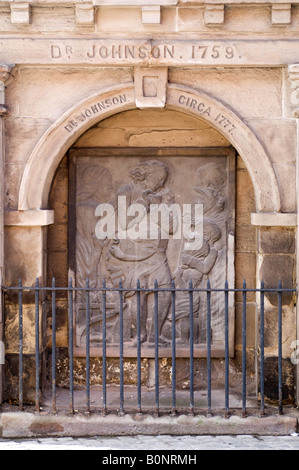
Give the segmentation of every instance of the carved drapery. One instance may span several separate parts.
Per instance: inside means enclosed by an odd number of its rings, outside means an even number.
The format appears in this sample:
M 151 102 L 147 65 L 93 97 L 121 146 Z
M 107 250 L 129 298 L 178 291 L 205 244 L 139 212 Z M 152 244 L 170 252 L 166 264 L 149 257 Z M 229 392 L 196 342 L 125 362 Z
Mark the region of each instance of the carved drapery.
M 72 189 L 71 199 L 75 205 L 71 230 L 75 234 L 75 241 L 70 248 L 72 252 L 72 269 L 75 273 L 76 284 L 80 287 L 85 287 L 87 277 L 92 288 L 101 288 L 104 278 L 108 286 L 117 288 L 121 279 L 124 288 L 135 289 L 139 280 L 141 288 L 152 289 L 156 279 L 159 288 L 170 288 L 173 278 L 178 289 L 188 288 L 190 279 L 194 288 L 205 288 L 208 277 L 215 288 L 223 288 L 227 278 L 233 286 L 234 239 L 234 156 L 232 151 L 225 149 L 216 151 L 172 150 L 160 152 L 158 157 L 154 151 L 117 150 L 104 152 L 96 149 L 72 150 L 72 180 L 76 182 Z M 176 297 L 176 327 L 178 348 L 188 348 L 190 331 L 189 324 L 189 292 L 177 292 Z M 154 300 L 152 292 L 141 293 L 141 339 L 149 353 L 154 341 Z M 171 292 L 159 292 L 159 336 L 162 347 L 171 347 Z M 127 291 L 124 295 L 124 340 L 128 348 L 136 344 L 136 293 Z M 206 295 L 195 291 L 193 309 L 195 325 L 195 342 L 198 348 L 206 348 Z M 114 347 L 119 343 L 119 293 L 107 292 L 107 342 Z M 212 297 L 212 313 L 213 347 L 219 351 L 224 347 L 224 299 L 216 293 Z M 102 293 L 91 292 L 91 347 L 96 348 L 100 346 L 102 337 Z M 83 292 L 76 297 L 76 348 L 84 348 L 86 332 L 86 298 Z M 201 222 L 202 217 L 202 239 L 195 245 L 190 241 Z M 190 207 L 190 221 L 188 227 L 186 218 L 189 214 Z M 157 217 L 152 209 L 157 210 L 161 210 Z M 170 212 L 162 212 L 166 206 Z M 108 230 L 112 226 L 113 234 Z

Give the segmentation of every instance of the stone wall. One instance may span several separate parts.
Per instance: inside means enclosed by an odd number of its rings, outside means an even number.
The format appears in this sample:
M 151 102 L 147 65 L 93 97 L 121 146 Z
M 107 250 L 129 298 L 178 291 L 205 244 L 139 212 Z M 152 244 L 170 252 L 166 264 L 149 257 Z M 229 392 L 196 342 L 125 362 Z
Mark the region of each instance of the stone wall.
M 9 80 L 1 76 L 1 131 L 5 127 L 1 141 L 4 187 L 0 210 L 5 209 L 5 234 L 3 282 L 7 285 L 16 285 L 20 276 L 24 285 L 33 286 L 37 277 L 41 283 L 50 285 L 53 275 L 59 285 L 66 286 L 68 275 L 68 148 L 103 147 L 229 147 L 234 143 L 237 153 L 236 190 L 236 227 L 235 270 L 236 286 L 241 288 L 244 278 L 249 288 L 259 287 L 262 278 L 267 286 L 276 288 L 279 279 L 285 288 L 296 285 L 296 242 L 298 127 L 298 49 L 299 3 L 245 3 L 234 0 L 216 5 L 197 0 L 162 0 L 161 7 L 149 8 L 138 0 L 133 0 L 128 7 L 120 6 L 121 0 L 85 2 L 20 2 L 8 1 L 0 3 L 0 63 L 9 64 Z M 73 118 L 91 98 L 115 88 L 129 90 L 128 111 L 108 110 L 106 120 L 95 116 L 91 127 L 86 120 L 72 141 L 66 123 L 67 116 Z M 18 342 L 16 297 L 7 295 L 5 313 L 6 375 L 6 398 L 16 398 L 17 385 Z M 292 341 L 296 339 L 296 301 L 292 295 L 283 296 L 283 347 L 285 387 L 283 396 L 290 400 L 294 394 L 295 372 L 290 360 Z M 266 392 L 269 397 L 276 399 L 277 367 L 277 299 L 268 295 L 266 299 Z M 258 369 L 259 298 L 248 292 L 247 339 L 248 378 L 253 377 Z M 159 80 L 163 75 L 162 100 L 151 104 L 164 109 L 139 110 L 135 108 L 144 105 L 137 87 L 140 68 L 157 74 Z M 34 325 L 32 297 L 27 297 L 24 308 L 25 327 L 26 379 L 31 389 L 34 366 Z M 67 336 L 66 300 L 62 294 L 58 298 L 57 339 L 61 368 L 60 384 L 65 383 Z M 181 89 L 215 105 L 225 113 L 222 128 L 217 117 L 200 114 L 200 105 L 181 103 L 179 113 L 174 103 Z M 236 295 L 236 323 L 235 358 L 231 361 L 233 381 L 237 384 L 240 377 L 241 349 L 241 296 Z M 24 185 L 33 195 L 44 172 L 47 176 L 46 183 L 53 186 L 49 198 L 27 200 L 22 198 Z M 51 319 L 48 315 L 48 299 L 41 299 L 42 351 L 46 350 L 44 336 L 50 348 Z M 151 381 L 151 362 L 144 360 L 143 383 Z M 161 364 L 166 384 L 170 376 L 169 361 L 162 359 Z M 126 380 L 134 380 L 134 361 L 128 361 Z M 239 132 L 238 137 L 228 132 L 231 115 L 234 120 L 233 128 Z M 222 362 L 215 361 L 214 367 L 220 383 Z M 81 380 L 82 362 L 81 358 L 77 363 L 77 380 Z M 118 380 L 112 360 L 111 365 L 111 381 Z M 54 174 L 57 155 L 65 155 Z M 186 383 L 183 366 L 180 370 L 180 384 Z M 98 361 L 95 366 L 95 381 L 101 366 Z M 52 157 L 54 166 L 49 169 L 46 165 Z M 25 185 L 26 175 L 34 178 Z M 203 364 L 199 360 L 198 377 Z

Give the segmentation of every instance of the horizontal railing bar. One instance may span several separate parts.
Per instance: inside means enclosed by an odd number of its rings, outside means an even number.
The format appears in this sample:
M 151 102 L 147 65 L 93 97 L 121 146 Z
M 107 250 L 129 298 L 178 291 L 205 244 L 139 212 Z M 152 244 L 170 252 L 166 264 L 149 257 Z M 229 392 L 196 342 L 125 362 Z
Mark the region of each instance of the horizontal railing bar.
M 84 292 L 106 292 L 110 291 L 119 292 L 120 290 L 124 292 L 142 292 L 153 293 L 157 291 L 162 292 L 172 292 L 173 288 L 158 288 L 157 290 L 153 288 L 128 288 L 122 287 L 121 289 L 118 287 L 95 288 L 67 287 L 34 287 L 36 286 L 29 287 L 24 287 L 2 287 L 2 290 L 7 291 L 14 291 L 12 290 L 21 291 L 44 291 L 51 292 L 56 291 L 77 292 L 75 291 Z M 203 288 L 192 288 L 192 292 L 236 292 L 234 293 L 243 292 L 265 292 L 280 293 L 297 292 L 297 288 L 283 288 L 279 289 L 265 288 L 248 289 L 236 288 L 209 288 L 211 289 Z M 176 288 L 175 291 L 178 292 L 190 292 L 190 288 Z

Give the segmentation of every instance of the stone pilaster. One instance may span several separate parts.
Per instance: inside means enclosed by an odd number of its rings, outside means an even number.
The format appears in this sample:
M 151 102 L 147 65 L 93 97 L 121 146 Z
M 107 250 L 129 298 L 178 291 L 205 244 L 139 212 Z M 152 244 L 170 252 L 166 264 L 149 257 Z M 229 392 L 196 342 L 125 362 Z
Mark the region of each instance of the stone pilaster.
M 296 230 L 297 219 L 296 214 L 288 213 L 257 213 L 251 215 L 251 223 L 257 227 L 257 252 L 257 288 L 260 288 L 262 280 L 266 289 L 277 289 L 280 280 L 282 283 L 282 287 L 290 289 L 294 287 L 295 283 L 296 249 Z M 268 399 L 277 400 L 278 396 L 276 383 L 278 383 L 278 348 L 277 344 L 278 312 L 278 297 L 277 293 L 265 292 L 264 313 L 265 328 L 264 332 L 265 356 L 265 395 Z M 283 343 L 282 351 L 283 361 L 283 375 L 291 377 L 295 375 L 295 368 L 290 359 L 292 351 L 291 346 L 296 337 L 295 327 L 296 321 L 296 299 L 292 292 L 282 294 L 282 310 L 284 330 L 282 339 Z M 283 400 L 291 401 L 295 394 L 293 381 L 284 381 L 283 390 Z M 259 361 L 259 332 L 257 338 L 257 364 Z M 258 332 L 260 328 L 259 318 L 257 318 Z M 260 296 L 257 294 L 257 303 L 260 304 Z
M 7 113 L 7 110 L 5 98 L 5 87 L 12 79 L 11 70 L 12 72 L 12 66 L 4 64 L 0 64 L 0 285 L 4 284 L 3 283 L 4 257 L 4 168 L 5 136 L 4 119 Z M 4 351 L 4 341 L 3 343 L 4 335 L 3 313 L 2 296 L 2 289 L 0 289 L 0 404 L 2 401 L 3 381 L 3 377 Z
M 299 196 L 298 192 L 299 184 L 299 120 L 298 122 L 299 114 L 299 64 L 295 63 L 289 65 L 287 70 L 288 78 L 291 84 L 291 92 L 288 105 L 289 104 L 291 111 L 292 117 L 296 118 L 297 126 L 297 142 L 296 165 L 297 172 L 296 177 L 296 183 L 297 205 L 297 216 L 298 218 Z M 299 268 L 299 249 L 298 226 L 298 219 L 297 222 L 297 226 L 296 249 L 296 284 L 298 290 Z M 295 347 L 297 347 L 299 336 L 299 317 L 298 298 L 297 300 L 296 325 L 297 323 L 296 340 L 294 343 Z M 299 402 L 299 367 L 297 364 L 297 405 Z

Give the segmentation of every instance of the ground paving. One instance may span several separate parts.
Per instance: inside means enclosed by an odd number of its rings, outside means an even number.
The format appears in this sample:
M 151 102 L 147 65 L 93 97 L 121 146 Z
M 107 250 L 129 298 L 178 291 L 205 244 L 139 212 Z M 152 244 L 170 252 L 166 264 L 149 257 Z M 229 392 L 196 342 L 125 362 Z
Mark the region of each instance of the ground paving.
M 252 436 L 248 435 L 228 436 L 172 436 L 168 435 L 160 436 L 135 436 L 84 438 L 47 438 L 20 440 L 0 440 L 0 450 L 86 450 L 111 451 L 114 456 L 127 451 L 178 451 L 189 452 L 201 450 L 299 450 L 299 438 L 297 434 L 287 436 Z

